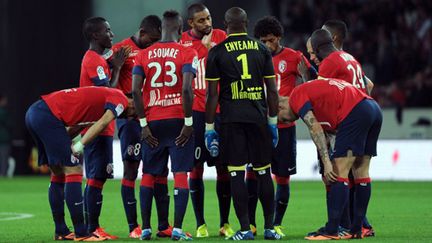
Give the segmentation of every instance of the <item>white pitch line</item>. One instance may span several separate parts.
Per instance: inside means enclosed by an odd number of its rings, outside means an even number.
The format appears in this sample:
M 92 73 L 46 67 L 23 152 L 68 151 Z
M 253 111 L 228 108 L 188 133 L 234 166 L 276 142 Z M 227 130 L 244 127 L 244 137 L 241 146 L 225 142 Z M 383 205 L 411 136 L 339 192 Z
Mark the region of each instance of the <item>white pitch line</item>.
M 0 212 L 0 221 L 4 221 L 17 220 L 29 218 L 34 217 L 34 215 L 32 214 L 23 213 L 7 212 Z

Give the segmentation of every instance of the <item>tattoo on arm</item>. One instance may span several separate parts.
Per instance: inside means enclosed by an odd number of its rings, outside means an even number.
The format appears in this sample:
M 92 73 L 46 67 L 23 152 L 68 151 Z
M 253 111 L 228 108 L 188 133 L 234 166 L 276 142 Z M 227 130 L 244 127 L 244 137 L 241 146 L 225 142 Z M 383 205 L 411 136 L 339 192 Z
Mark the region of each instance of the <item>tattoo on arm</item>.
M 319 152 L 320 156 L 323 160 L 330 160 L 328 151 L 326 138 L 321 126 L 317 121 L 312 111 L 308 111 L 304 117 L 303 119 L 305 123 L 309 129 L 310 133 L 312 139 L 316 145 Z

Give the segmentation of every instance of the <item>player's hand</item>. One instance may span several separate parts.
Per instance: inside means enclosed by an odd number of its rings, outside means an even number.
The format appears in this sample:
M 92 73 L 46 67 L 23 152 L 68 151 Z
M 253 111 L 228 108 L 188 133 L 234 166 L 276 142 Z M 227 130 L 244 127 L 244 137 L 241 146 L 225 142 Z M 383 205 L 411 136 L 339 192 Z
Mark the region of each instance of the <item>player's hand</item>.
M 208 49 L 212 48 L 211 47 L 211 42 L 213 30 L 210 30 L 212 31 L 208 34 L 203 36 L 203 37 L 201 41 L 204 46 Z
M 181 131 L 179 136 L 177 138 L 176 136 L 175 144 L 178 146 L 185 146 L 191 137 L 193 132 L 193 127 L 191 126 L 186 126 L 184 125 Z
M 309 69 L 306 64 L 306 63 L 303 58 L 300 59 L 302 60 L 298 63 L 297 68 L 298 73 L 303 77 L 306 77 L 308 74 L 308 69 Z
M 128 57 L 132 49 L 130 46 L 122 46 L 120 49 L 113 54 L 113 58 L 111 60 L 111 64 L 116 68 L 121 68 Z
M 335 172 L 333 171 L 333 167 L 331 162 L 329 161 L 325 162 L 323 162 L 324 168 L 323 175 L 325 179 L 324 183 L 325 182 L 327 182 L 329 184 L 335 182 L 337 180 L 337 176 Z
M 141 137 L 141 139 L 145 141 L 151 148 L 157 147 L 159 144 L 158 139 L 153 136 L 149 127 L 150 126 L 146 126 L 142 128 Z
M 76 157 L 80 157 L 83 153 L 84 146 L 81 142 L 80 140 L 76 142 L 71 145 L 72 154 Z

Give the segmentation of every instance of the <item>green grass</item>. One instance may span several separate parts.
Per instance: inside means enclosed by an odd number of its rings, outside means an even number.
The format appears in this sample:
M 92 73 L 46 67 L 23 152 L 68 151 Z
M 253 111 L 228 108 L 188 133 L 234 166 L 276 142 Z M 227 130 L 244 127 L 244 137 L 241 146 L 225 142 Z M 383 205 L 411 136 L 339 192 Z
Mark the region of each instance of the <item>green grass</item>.
M 368 217 L 375 229 L 377 237 L 364 239 L 365 242 L 432 242 L 432 182 L 373 182 L 373 192 L 368 213 Z M 52 240 L 54 230 L 47 198 L 47 192 L 49 180 L 47 177 L 23 177 L 11 179 L 0 179 L 0 242 L 48 242 Z M 306 242 L 302 239 L 306 233 L 316 229 L 325 222 L 325 201 L 323 185 L 319 182 L 304 182 L 292 181 L 291 186 L 291 200 L 283 222 L 284 230 L 287 235 L 286 239 L 292 242 Z M 120 195 L 120 180 L 107 181 L 104 191 L 104 203 L 100 221 L 102 226 L 110 233 L 120 236 L 120 241 L 137 241 L 127 238 L 127 225 Z M 206 239 L 193 239 L 197 241 L 219 241 L 223 239 L 217 236 L 219 226 L 219 218 L 214 181 L 206 181 L 205 214 L 211 237 Z M 184 222 L 184 229 L 194 234 L 196 225 L 190 202 Z M 35 215 L 26 219 L 5 221 L 1 219 L 4 212 L 27 213 Z M 258 231 L 259 235 L 256 242 L 263 242 L 262 233 L 261 209 L 258 207 Z M 238 230 L 238 224 L 232 208 L 230 222 Z M 156 214 L 153 210 L 153 228 L 156 228 Z M 66 211 L 68 225 L 71 225 L 68 214 Z M 173 216 L 171 209 L 170 214 L 171 221 Z M 171 198 L 171 207 L 174 202 Z M 155 239 L 160 242 L 165 240 Z

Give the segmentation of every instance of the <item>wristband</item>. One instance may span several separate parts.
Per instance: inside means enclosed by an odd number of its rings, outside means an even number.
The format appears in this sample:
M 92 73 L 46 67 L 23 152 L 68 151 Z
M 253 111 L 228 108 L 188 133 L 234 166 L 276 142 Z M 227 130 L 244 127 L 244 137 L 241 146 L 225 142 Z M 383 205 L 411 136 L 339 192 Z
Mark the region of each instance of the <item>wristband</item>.
M 276 125 L 278 120 L 278 117 L 276 116 L 272 117 L 268 117 L 268 124 L 271 125 Z
M 193 124 L 193 120 L 192 116 L 188 117 L 185 117 L 184 120 L 184 125 L 187 126 L 192 126 Z
M 83 151 L 84 146 L 81 141 L 79 141 L 73 145 L 73 150 L 76 152 L 81 153 L 79 152 Z
M 214 130 L 214 123 L 205 123 L 205 129 L 206 131 L 213 130 Z
M 146 127 L 148 124 L 146 118 L 140 118 L 139 120 L 141 128 L 142 127 Z

